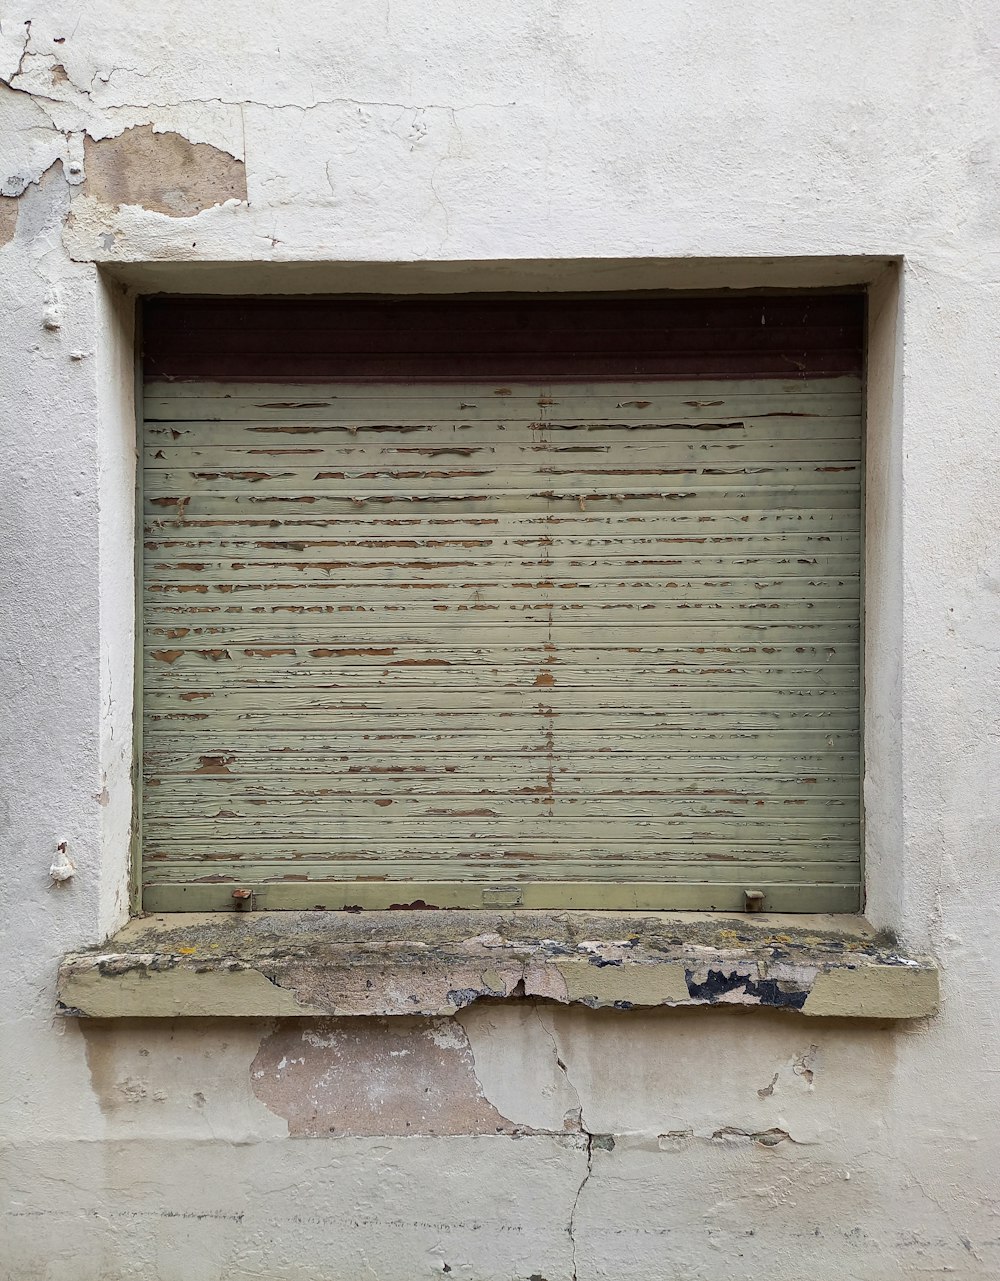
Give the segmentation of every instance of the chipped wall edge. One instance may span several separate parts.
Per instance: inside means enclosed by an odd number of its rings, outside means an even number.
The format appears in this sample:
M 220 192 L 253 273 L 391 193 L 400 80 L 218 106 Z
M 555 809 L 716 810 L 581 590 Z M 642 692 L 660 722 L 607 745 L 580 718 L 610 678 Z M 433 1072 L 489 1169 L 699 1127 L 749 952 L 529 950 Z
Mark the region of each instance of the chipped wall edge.
M 100 948 L 66 955 L 59 969 L 57 1011 L 66 1016 L 104 1018 L 204 1016 L 219 1017 L 449 1015 L 478 1001 L 526 997 L 597 1008 L 634 1008 L 731 1005 L 784 1010 L 812 1016 L 907 1020 L 932 1015 L 938 1007 L 938 969 L 930 957 L 905 955 L 860 918 L 761 916 L 752 921 L 693 913 L 392 912 L 358 914 L 289 912 L 232 916 L 184 914 L 136 919 Z

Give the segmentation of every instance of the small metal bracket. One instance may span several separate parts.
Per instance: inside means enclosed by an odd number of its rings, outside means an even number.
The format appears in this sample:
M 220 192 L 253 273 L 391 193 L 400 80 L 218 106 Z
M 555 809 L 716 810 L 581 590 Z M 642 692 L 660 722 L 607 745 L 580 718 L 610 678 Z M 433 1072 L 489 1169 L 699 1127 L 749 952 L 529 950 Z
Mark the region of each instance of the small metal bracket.
M 521 887 L 515 886 L 498 886 L 484 888 L 482 892 L 482 902 L 484 907 L 509 907 L 522 905 L 522 892 Z
M 234 901 L 234 910 L 238 912 L 253 911 L 253 889 L 243 888 L 232 891 L 232 898 Z
M 765 896 L 763 892 L 758 890 L 744 890 L 745 910 L 748 913 L 757 913 L 764 911 L 764 904 Z

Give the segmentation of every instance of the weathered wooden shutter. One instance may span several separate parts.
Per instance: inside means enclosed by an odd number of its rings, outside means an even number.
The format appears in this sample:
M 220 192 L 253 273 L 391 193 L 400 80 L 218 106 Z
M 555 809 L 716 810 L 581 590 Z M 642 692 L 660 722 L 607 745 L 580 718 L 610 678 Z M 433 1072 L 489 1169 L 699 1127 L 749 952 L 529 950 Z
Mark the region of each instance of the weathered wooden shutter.
M 148 910 L 232 908 L 234 890 L 253 889 L 256 907 L 484 906 L 743 909 L 746 891 L 761 891 L 771 911 L 852 911 L 860 905 L 859 699 L 861 415 L 860 298 L 797 298 L 539 303 L 152 303 L 147 310 L 144 460 L 142 901 Z

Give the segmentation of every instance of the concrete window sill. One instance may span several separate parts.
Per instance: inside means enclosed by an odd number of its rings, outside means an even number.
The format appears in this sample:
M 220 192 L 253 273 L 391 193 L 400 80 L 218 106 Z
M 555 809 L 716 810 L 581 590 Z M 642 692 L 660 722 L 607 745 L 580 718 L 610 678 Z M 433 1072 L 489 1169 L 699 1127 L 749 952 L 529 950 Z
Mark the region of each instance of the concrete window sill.
M 448 1015 L 478 1000 L 527 996 L 600 1008 L 735 1005 L 787 1010 L 810 1016 L 904 1019 L 933 1014 L 938 1004 L 938 972 L 930 958 L 903 955 L 859 917 L 776 915 L 727 916 L 694 913 L 479 911 L 424 911 L 219 913 L 155 915 L 136 919 L 101 947 L 65 956 L 58 974 L 58 1011 L 65 1016 L 104 1018 L 202 1016 L 226 1017 Z

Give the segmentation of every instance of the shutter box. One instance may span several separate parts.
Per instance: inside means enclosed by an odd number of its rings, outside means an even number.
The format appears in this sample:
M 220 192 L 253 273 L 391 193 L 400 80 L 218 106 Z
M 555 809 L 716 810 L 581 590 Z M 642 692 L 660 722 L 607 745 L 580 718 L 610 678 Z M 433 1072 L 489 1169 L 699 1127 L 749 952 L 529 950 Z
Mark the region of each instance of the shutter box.
M 456 300 L 150 299 L 144 308 L 141 885 L 145 911 L 408 906 L 740 910 L 759 893 L 768 911 L 853 912 L 861 906 L 860 695 L 863 296 L 832 294 L 710 297 Z

